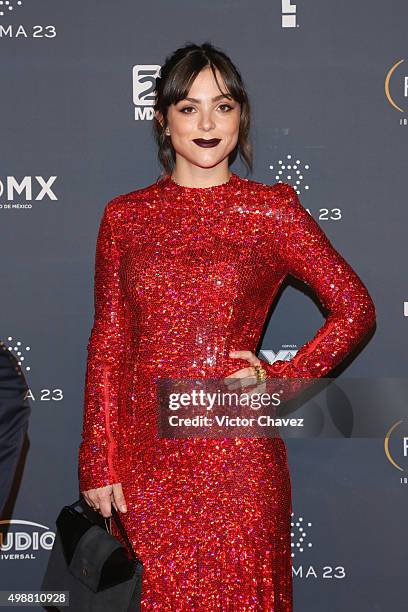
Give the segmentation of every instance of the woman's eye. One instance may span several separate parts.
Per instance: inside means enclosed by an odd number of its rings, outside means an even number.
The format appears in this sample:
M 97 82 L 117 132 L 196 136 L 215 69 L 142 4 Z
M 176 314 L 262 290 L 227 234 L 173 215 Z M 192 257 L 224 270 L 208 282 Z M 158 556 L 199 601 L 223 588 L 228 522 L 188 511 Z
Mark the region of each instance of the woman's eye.
M 187 114 L 191 114 L 191 113 L 187 111 L 192 110 L 194 110 L 194 107 L 190 106 L 188 106 L 181 109 L 180 108 L 180 112 Z M 232 106 L 226 103 L 219 105 L 219 108 L 225 108 L 226 110 L 221 112 L 227 112 L 233 108 Z

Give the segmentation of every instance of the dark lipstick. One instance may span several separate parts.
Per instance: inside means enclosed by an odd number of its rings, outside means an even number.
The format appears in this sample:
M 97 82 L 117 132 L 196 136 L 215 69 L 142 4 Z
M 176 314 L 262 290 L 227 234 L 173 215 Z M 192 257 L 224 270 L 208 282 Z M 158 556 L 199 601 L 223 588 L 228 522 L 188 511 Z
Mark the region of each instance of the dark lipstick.
M 193 142 L 195 142 L 198 146 L 205 147 L 213 147 L 217 145 L 220 141 L 220 139 L 194 139 Z

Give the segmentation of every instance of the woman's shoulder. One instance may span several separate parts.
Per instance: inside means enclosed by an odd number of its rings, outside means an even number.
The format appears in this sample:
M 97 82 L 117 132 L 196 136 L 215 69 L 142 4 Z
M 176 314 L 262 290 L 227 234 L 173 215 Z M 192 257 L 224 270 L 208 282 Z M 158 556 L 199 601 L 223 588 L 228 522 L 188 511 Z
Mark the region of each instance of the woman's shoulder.
M 122 213 L 143 202 L 146 202 L 154 196 L 157 186 L 156 182 L 147 186 L 135 189 L 115 196 L 105 204 L 104 213 L 108 216 L 115 216 Z
M 291 184 L 284 182 L 269 183 L 250 179 L 242 178 L 240 182 L 246 193 L 249 197 L 253 197 L 254 204 L 258 205 L 263 204 L 266 209 L 282 209 L 287 210 L 299 205 L 298 195 L 296 190 Z
M 266 197 L 267 199 L 288 200 L 292 201 L 296 196 L 296 189 L 288 183 L 284 182 L 280 182 L 270 183 L 247 178 L 240 177 L 241 186 L 247 191 L 262 197 Z

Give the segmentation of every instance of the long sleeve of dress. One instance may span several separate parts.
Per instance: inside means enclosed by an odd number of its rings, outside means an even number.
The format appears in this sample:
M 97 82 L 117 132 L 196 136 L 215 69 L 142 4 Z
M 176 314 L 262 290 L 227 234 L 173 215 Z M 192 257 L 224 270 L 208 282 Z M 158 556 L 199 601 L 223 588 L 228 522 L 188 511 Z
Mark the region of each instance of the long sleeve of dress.
M 336 250 L 316 221 L 300 203 L 295 189 L 285 182 L 279 185 L 279 201 L 277 214 L 270 217 L 274 226 L 267 229 L 276 236 L 280 257 L 287 272 L 304 282 L 312 288 L 328 314 L 325 322 L 310 341 L 306 342 L 289 361 L 278 360 L 271 364 L 264 364 L 268 377 L 293 378 L 317 378 L 327 374 L 364 338 L 375 322 L 376 316 L 374 304 L 366 287 L 351 267 Z
M 118 394 L 125 343 L 125 319 L 119 277 L 119 255 L 112 229 L 110 217 L 110 208 L 109 203 L 105 208 L 100 225 L 96 246 L 94 288 L 94 321 L 87 347 L 88 352 L 85 385 L 82 440 L 79 449 L 79 482 L 81 491 L 104 486 L 121 481 L 118 468 Z

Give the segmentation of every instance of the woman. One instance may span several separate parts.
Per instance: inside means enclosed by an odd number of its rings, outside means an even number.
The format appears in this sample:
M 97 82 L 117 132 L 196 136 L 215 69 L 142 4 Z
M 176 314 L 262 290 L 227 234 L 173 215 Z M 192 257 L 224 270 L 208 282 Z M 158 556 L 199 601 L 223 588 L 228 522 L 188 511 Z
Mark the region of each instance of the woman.
M 238 152 L 250 169 L 252 153 L 248 140 L 250 118 L 248 98 L 239 72 L 225 54 L 208 43 L 186 45 L 167 58 L 157 82 L 154 125 L 164 174 L 150 186 L 114 198 L 104 209 L 97 242 L 95 272 L 95 320 L 88 346 L 83 435 L 79 456 L 80 488 L 87 502 L 105 517 L 111 516 L 111 503 L 120 511 L 135 550 L 143 563 L 142 610 L 255 610 L 291 612 L 292 606 L 291 545 L 290 539 L 291 485 L 285 445 L 281 438 L 166 439 L 157 437 L 155 381 L 163 377 L 199 377 L 224 378 L 262 377 L 261 365 L 269 377 L 319 377 L 327 374 L 360 342 L 375 322 L 375 308 L 365 286 L 300 203 L 294 189 L 286 183 L 268 185 L 239 177 L 228 169 Z M 289 272 L 311 286 L 330 313 L 323 325 L 289 362 L 262 363 L 254 354 L 268 310 L 281 283 Z

